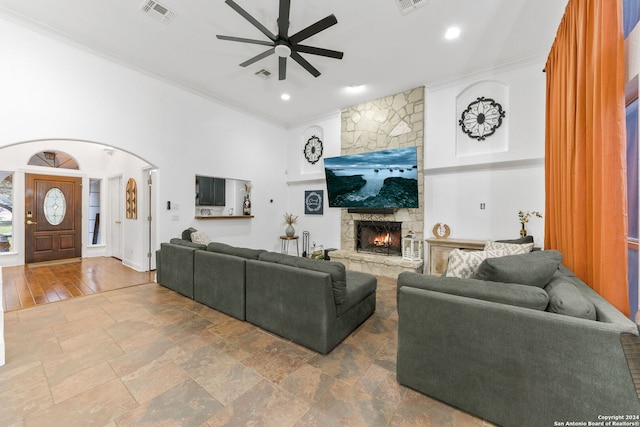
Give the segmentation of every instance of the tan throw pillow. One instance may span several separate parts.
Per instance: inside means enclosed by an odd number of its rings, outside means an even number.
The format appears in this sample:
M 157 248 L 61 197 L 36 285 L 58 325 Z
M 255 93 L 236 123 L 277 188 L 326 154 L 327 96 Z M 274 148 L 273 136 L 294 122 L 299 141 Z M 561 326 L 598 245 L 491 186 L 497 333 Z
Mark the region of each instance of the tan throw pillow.
M 455 249 L 449 254 L 446 277 L 469 278 L 474 275 L 480 265 L 485 259 L 499 257 L 509 255 L 506 251 L 495 250 L 485 251 L 468 251 L 459 249 Z
M 534 243 L 517 244 L 492 241 L 487 241 L 484 250 L 499 250 L 506 251 L 508 255 L 515 255 L 528 253 L 532 251 L 534 246 Z
M 191 233 L 191 242 L 207 245 L 212 241 L 210 237 L 205 233 L 201 231 L 198 231 Z

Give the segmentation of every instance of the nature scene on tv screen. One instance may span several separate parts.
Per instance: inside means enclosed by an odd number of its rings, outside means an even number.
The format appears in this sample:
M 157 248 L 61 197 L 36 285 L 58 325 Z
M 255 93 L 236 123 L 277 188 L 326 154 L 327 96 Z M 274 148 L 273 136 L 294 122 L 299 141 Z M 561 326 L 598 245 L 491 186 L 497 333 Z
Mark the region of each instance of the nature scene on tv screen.
M 418 178 L 417 155 L 416 147 L 410 147 L 327 158 L 324 161 L 329 207 L 360 208 L 418 208 Z

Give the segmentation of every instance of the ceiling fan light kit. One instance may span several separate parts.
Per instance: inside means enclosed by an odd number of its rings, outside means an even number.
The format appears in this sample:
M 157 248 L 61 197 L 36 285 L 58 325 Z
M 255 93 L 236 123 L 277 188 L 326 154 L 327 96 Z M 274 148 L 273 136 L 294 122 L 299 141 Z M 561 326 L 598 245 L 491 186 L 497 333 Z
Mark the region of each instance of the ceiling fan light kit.
M 291 58 L 315 77 L 318 77 L 321 73 L 304 58 L 299 53 L 304 53 L 338 59 L 343 59 L 343 52 L 299 44 L 299 43 L 336 24 L 338 19 L 332 14 L 301 30 L 289 37 L 289 20 L 291 0 L 279 0 L 278 34 L 274 34 L 236 3 L 232 0 L 225 0 L 225 3 L 233 9 L 267 37 L 268 41 L 264 40 L 250 39 L 231 36 L 217 35 L 217 39 L 229 41 L 267 46 L 270 48 L 238 65 L 246 67 L 273 54 L 278 56 L 279 69 L 278 70 L 279 80 L 286 80 L 287 58 Z

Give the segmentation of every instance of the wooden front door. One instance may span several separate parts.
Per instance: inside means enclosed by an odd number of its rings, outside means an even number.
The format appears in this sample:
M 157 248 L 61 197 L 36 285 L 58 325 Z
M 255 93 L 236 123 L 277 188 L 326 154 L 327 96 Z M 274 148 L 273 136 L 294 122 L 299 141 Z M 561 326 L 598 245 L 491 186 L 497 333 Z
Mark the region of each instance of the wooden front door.
M 79 257 L 82 255 L 81 217 L 82 198 L 81 193 L 81 178 L 29 174 L 25 174 L 25 262 L 29 263 Z

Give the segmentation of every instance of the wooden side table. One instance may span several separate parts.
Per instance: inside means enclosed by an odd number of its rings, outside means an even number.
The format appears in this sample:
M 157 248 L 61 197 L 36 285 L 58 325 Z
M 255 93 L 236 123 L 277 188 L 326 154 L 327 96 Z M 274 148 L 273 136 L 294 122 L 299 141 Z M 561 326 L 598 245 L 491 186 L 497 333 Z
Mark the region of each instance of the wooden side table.
M 290 237 L 285 235 L 284 236 L 280 236 L 281 244 L 281 253 L 286 254 L 288 254 L 289 244 L 290 241 L 295 241 L 296 246 L 297 256 L 299 256 L 299 249 L 298 242 L 299 236 L 294 236 Z
M 441 276 L 446 270 L 448 262 L 448 258 L 451 251 L 455 249 L 472 250 L 483 250 L 486 242 L 479 240 L 457 239 L 443 239 L 431 238 L 426 240 L 428 247 L 428 253 L 427 258 L 429 275 Z

